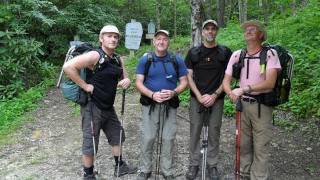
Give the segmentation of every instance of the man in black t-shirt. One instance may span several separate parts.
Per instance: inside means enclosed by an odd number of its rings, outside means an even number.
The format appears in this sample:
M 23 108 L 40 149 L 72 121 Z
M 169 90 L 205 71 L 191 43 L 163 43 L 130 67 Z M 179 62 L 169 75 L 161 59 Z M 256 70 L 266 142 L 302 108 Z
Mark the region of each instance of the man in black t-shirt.
M 200 162 L 201 164 L 200 143 L 200 137 L 202 128 L 205 121 L 208 128 L 207 162 L 206 163 L 207 173 L 211 179 L 217 179 L 218 175 L 217 166 L 219 147 L 220 131 L 222 119 L 224 100 L 225 95 L 221 86 L 224 76 L 224 72 L 227 66 L 230 57 L 232 53 L 230 49 L 224 46 L 217 44 L 215 40 L 219 29 L 216 21 L 212 20 L 206 20 L 202 26 L 202 32 L 203 44 L 200 46 L 191 48 L 188 53 L 185 62 L 189 72 L 188 77 L 189 85 L 191 90 L 190 109 L 190 126 L 189 167 L 188 171 L 186 175 L 187 179 L 195 179 L 198 173 Z
M 86 105 L 81 105 L 82 127 L 83 138 L 82 149 L 82 158 L 84 175 L 83 176 L 83 180 L 95 180 L 96 173 L 94 173 L 94 164 L 99 142 L 100 130 L 102 130 L 108 139 L 115 162 L 115 167 L 114 176 L 120 176 L 136 172 L 136 168 L 127 164 L 122 158 L 121 144 L 125 139 L 124 130 L 116 114 L 114 107 L 114 101 L 115 99 L 117 86 L 127 89 L 130 85 L 130 81 L 126 72 L 122 58 L 118 59 L 115 50 L 118 45 L 120 33 L 117 27 L 113 25 L 106 25 L 101 30 L 99 36 L 100 48 L 96 49 L 75 57 L 64 64 L 63 69 L 66 75 L 82 88 L 82 90 L 90 94 L 91 99 Z M 87 81 L 83 80 L 79 74 L 80 69 L 84 69 L 85 67 L 91 76 L 87 76 Z M 101 57 L 99 51 L 103 52 Z M 94 69 L 94 74 L 92 74 Z

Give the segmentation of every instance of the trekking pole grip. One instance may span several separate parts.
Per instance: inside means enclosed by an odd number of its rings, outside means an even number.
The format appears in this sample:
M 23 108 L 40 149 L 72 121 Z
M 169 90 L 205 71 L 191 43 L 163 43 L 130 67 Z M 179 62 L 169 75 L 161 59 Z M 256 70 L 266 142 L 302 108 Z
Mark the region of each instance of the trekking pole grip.
M 124 114 L 124 110 L 125 98 L 126 91 L 127 90 L 123 89 L 122 94 L 122 101 L 121 114 L 122 116 Z
M 89 92 L 87 93 L 88 101 L 91 101 L 92 99 L 91 95 L 93 95 Z
M 241 97 L 239 97 L 236 102 L 236 111 L 241 112 L 242 112 L 242 108 Z

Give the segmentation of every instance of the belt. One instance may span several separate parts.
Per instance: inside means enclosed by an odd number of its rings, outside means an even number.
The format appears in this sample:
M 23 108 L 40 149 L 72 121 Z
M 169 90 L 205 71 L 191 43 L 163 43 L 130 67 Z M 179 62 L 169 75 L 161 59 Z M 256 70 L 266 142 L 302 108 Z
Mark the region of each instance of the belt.
M 242 97 L 242 100 L 246 102 L 247 102 L 251 103 L 249 104 L 257 102 L 257 100 L 253 98 L 246 97 Z

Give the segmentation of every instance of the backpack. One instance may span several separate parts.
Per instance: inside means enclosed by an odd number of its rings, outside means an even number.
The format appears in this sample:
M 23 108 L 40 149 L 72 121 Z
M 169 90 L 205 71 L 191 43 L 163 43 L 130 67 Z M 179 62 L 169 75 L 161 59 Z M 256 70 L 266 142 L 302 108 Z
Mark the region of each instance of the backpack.
M 202 87 L 202 91 L 207 91 L 207 93 L 209 89 L 210 93 L 213 93 L 210 91 L 214 90 L 215 85 L 216 84 L 205 81 L 206 78 L 207 80 L 208 74 L 208 70 L 210 70 L 210 65 L 206 66 L 202 65 L 200 68 L 200 64 L 202 60 L 203 62 L 206 57 L 213 58 L 218 62 L 221 67 L 221 69 L 217 70 L 224 74 L 224 70 L 227 66 L 229 60 L 232 53 L 226 46 L 218 44 L 215 49 L 216 50 L 212 51 L 208 54 L 203 52 L 202 47 L 202 45 L 191 48 L 190 51 L 189 58 L 193 67 L 193 79 L 196 85 L 199 89 Z M 219 83 L 222 83 L 224 77 L 222 74 L 219 80 Z M 199 84 L 204 83 L 202 82 L 206 82 L 206 87 L 201 86 Z M 216 67 L 218 66 L 214 65 L 216 69 Z M 193 93 L 191 90 L 191 94 Z
M 62 69 L 57 86 L 60 89 L 63 96 L 66 99 L 81 105 L 85 105 L 87 102 L 87 93 L 82 90 L 79 85 L 78 85 L 70 79 L 66 77 L 62 78 L 63 74 L 63 70 Z M 96 50 L 100 55 L 99 61 L 96 65 L 93 70 L 93 74 L 99 69 L 99 65 L 103 63 L 105 60 L 104 56 L 104 52 L 102 50 L 95 48 L 90 44 L 88 43 L 84 43 L 80 42 L 80 43 L 70 47 L 66 55 L 64 63 L 77 56 L 93 50 Z M 84 68 L 80 70 L 80 76 L 83 80 L 87 81 L 87 74 L 88 68 Z
M 204 57 L 201 57 L 201 45 L 193 47 L 190 51 L 192 56 L 192 62 L 193 66 L 197 65 L 201 59 L 202 58 Z M 217 47 L 219 52 L 223 53 L 223 56 L 226 57 L 227 57 L 227 51 L 228 51 L 226 46 L 218 44 Z M 228 60 L 229 60 L 229 58 L 225 58 Z
M 151 65 L 154 60 L 152 52 L 148 52 L 150 53 L 147 53 L 147 60 L 145 64 L 144 73 L 145 80 L 148 75 L 149 71 L 149 69 Z M 179 77 L 179 66 L 177 61 L 176 56 L 175 54 L 169 53 L 170 57 L 170 62 L 172 63 L 176 73 L 177 77 Z M 166 72 L 166 69 L 165 70 Z
M 293 69 L 294 61 L 293 57 L 286 49 L 281 46 L 277 45 L 264 45 L 260 53 L 260 66 L 261 70 L 265 70 L 267 62 L 267 51 L 272 49 L 276 51 L 278 55 L 281 66 L 281 71 L 278 73 L 275 85 L 272 92 L 262 94 L 262 97 L 259 97 L 262 104 L 270 106 L 276 106 L 285 103 L 289 101 L 289 97 L 291 86 L 293 73 Z M 241 68 L 244 67 L 244 61 L 246 53 L 246 49 L 242 49 L 240 54 L 239 61 L 233 65 L 233 71 L 232 76 L 237 79 L 240 79 Z M 272 55 L 275 55 L 272 50 Z

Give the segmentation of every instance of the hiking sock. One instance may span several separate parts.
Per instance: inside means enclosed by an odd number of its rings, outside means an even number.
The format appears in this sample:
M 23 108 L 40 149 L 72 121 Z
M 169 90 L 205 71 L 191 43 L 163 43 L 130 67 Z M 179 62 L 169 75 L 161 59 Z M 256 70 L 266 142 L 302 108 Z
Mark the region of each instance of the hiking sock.
M 119 156 L 114 156 L 114 158 L 116 166 L 117 166 L 119 162 L 121 166 L 123 163 L 122 156 L 121 154 L 119 159 Z
M 84 173 L 85 177 L 87 175 L 92 175 L 93 173 L 94 166 L 88 167 L 83 166 Z

